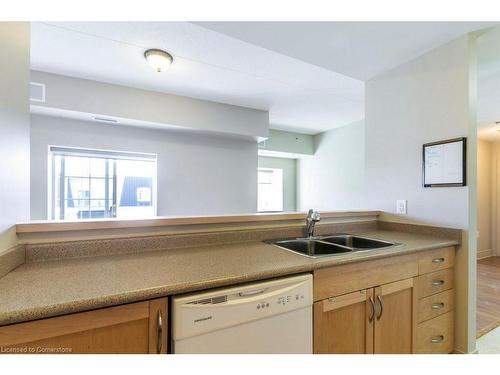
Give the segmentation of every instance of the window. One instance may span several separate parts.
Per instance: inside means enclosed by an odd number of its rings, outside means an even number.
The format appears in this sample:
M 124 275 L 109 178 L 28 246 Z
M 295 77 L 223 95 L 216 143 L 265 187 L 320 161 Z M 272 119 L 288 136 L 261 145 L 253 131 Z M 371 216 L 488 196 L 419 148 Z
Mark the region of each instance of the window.
M 258 211 L 260 212 L 283 211 L 283 169 L 265 168 L 258 168 Z
M 156 215 L 156 155 L 148 154 L 142 154 L 56 147 L 50 147 L 51 172 L 49 178 L 51 182 L 49 190 L 50 218 L 58 220 L 71 220 L 109 218 L 127 219 L 152 217 Z

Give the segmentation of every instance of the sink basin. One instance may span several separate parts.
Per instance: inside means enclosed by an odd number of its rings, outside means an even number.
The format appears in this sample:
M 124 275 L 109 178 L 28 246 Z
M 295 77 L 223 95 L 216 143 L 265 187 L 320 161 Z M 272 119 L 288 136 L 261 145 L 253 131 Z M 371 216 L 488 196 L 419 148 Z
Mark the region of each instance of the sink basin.
M 285 240 L 274 242 L 275 245 L 300 254 L 315 258 L 325 256 L 350 252 L 352 251 L 352 249 L 337 244 L 305 239 L 297 239 L 293 240 Z
M 395 243 L 360 236 L 346 234 L 309 238 L 300 238 L 285 240 L 273 241 L 270 243 L 282 248 L 299 254 L 313 258 L 323 257 L 337 255 L 352 252 L 366 251 L 400 245 Z
M 361 250 L 374 249 L 392 246 L 396 245 L 393 243 L 364 237 L 352 235 L 342 235 L 338 235 L 323 237 L 321 237 L 320 241 L 345 246 L 353 249 L 354 250 Z

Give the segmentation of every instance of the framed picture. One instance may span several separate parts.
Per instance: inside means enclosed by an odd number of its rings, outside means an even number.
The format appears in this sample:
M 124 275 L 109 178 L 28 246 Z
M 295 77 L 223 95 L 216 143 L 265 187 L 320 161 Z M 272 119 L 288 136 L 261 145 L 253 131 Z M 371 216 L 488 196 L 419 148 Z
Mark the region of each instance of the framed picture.
M 423 187 L 449 187 L 466 186 L 466 137 L 428 143 L 423 145 Z

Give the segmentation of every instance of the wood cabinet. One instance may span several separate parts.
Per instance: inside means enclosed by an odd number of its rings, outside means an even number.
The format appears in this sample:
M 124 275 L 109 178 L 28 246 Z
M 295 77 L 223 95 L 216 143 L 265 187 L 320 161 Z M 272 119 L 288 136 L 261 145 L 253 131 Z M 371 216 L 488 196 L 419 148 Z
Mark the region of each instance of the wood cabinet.
M 323 300 L 314 304 L 314 352 L 317 353 L 361 354 L 366 353 L 373 353 L 373 328 L 375 312 L 375 307 L 373 297 L 373 289 L 367 289 Z
M 418 259 L 419 265 L 419 274 L 416 285 L 417 289 L 418 300 L 417 321 L 418 319 L 417 334 L 417 342 L 415 350 L 416 353 L 450 353 L 454 347 L 454 260 L 455 252 L 453 247 L 434 250 L 420 254 Z
M 407 255 L 396 256 L 380 259 L 362 261 L 333 267 L 318 269 L 314 271 L 314 299 L 315 301 L 356 291 L 381 285 L 415 276 L 418 272 L 417 258 L 416 254 L 409 254 Z
M 415 297 L 413 277 L 404 280 L 339 296 L 330 298 L 314 303 L 314 353 L 357 354 L 363 354 L 412 353 L 414 335 Z
M 453 349 L 453 278 L 454 248 L 450 247 L 420 253 L 362 262 L 321 269 L 314 271 L 314 353 L 366 353 L 385 354 L 408 353 L 450 353 Z
M 23 323 L 0 327 L 0 345 L 4 353 L 135 353 L 167 353 L 167 298 L 161 298 L 153 300 L 128 304 Z
M 417 346 L 416 353 L 434 353 L 438 354 L 449 353 L 453 350 L 454 337 L 453 333 L 454 317 L 453 312 L 449 312 L 419 324 L 417 331 Z
M 413 278 L 403 280 L 383 285 L 375 288 L 375 300 L 377 309 L 374 327 L 374 354 L 409 354 L 413 351 L 415 335 L 415 320 L 416 298 Z

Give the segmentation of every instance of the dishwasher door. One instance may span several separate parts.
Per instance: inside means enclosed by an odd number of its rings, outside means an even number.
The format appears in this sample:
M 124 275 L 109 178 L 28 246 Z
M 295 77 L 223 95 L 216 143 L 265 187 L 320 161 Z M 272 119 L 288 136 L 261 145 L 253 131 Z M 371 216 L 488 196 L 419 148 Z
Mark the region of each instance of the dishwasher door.
M 172 348 L 174 353 L 256 353 L 312 353 L 313 330 L 312 321 L 312 275 L 301 275 L 208 292 L 173 298 Z

